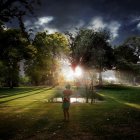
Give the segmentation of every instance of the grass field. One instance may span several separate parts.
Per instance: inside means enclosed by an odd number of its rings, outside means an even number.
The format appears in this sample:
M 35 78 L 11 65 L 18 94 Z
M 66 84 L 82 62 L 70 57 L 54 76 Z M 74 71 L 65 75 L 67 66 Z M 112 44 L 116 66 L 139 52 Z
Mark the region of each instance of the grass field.
M 71 104 L 70 113 L 70 122 L 63 122 L 63 114 L 61 106 L 61 103 L 50 103 L 46 100 L 52 97 L 57 93 L 60 93 L 62 89 L 42 87 L 22 88 L 15 88 L 11 90 L 7 88 L 0 89 L 0 140 L 63 140 L 124 140 L 136 140 L 140 139 L 140 88 L 132 87 L 111 86 L 107 86 L 100 90 L 99 89 L 99 94 L 104 97 L 104 101 L 99 103 L 92 104 L 80 103 L 75 103 Z

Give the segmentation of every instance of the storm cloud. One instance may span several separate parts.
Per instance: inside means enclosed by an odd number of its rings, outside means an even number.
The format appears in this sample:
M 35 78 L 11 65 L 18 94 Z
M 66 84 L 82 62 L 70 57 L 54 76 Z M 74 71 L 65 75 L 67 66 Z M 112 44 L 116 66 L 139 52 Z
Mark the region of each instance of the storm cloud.
M 84 27 L 91 28 L 89 27 L 98 28 L 107 28 L 112 33 L 113 39 L 112 43 L 115 44 L 120 44 L 123 40 L 129 36 L 134 35 L 139 35 L 140 33 L 140 12 L 139 8 L 140 2 L 139 0 L 42 0 L 42 2 L 41 6 L 37 6 L 35 12 L 37 16 L 36 18 L 26 18 L 25 23 L 26 26 L 30 28 L 31 27 L 39 31 L 47 30 L 51 33 L 57 31 L 63 32 L 68 31 L 74 30 L 75 27 L 80 28 L 80 27 Z

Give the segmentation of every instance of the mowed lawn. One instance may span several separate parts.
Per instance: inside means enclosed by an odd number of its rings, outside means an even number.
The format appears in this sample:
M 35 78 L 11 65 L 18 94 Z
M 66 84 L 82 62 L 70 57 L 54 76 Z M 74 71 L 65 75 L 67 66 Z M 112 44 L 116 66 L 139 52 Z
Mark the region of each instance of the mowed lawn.
M 15 88 L 11 90 L 7 88 L 0 89 L 0 140 L 63 140 L 124 140 L 140 140 L 140 88 L 136 87 L 107 86 L 102 89 L 98 91 L 100 95 L 104 97 L 104 101 L 92 104 L 88 103 L 75 103 L 71 104 L 70 113 L 70 122 L 63 122 L 63 112 L 61 107 L 61 103 L 55 103 L 47 102 L 48 99 L 52 97 L 61 92 L 61 89 L 55 88 L 39 87 L 25 88 Z

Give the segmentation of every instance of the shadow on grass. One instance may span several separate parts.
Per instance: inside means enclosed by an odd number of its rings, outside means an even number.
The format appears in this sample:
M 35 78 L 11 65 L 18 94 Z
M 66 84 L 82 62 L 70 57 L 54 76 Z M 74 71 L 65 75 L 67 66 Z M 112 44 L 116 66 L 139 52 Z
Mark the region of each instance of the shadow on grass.
M 109 95 L 105 95 L 101 94 L 100 95 L 105 97 L 109 100 L 111 101 L 112 99 L 114 103 L 114 101 L 120 104 L 122 104 L 126 106 L 127 106 L 138 109 L 140 110 L 140 105 L 135 103 L 127 102 L 129 101 L 120 100 L 115 97 Z
M 32 92 L 32 91 L 35 91 L 43 88 L 36 88 L 37 89 L 23 88 L 23 91 L 22 91 L 22 88 L 19 89 L 10 89 L 10 90 L 9 89 L 2 90 L 3 91 L 7 93 L 4 93 L 4 95 L 0 96 L 0 98 L 7 98 L 7 97 L 15 96 L 15 95 L 25 94 L 25 93 Z M 1 88 L 0 91 L 1 91 Z M 9 91 L 7 92 L 7 91 Z M 8 93 L 8 94 L 7 94 Z
M 11 101 L 22 98 L 30 96 L 41 93 L 42 92 L 46 90 L 50 90 L 54 87 L 51 87 L 47 89 L 45 88 L 44 90 L 44 87 L 41 91 L 37 92 L 31 94 L 18 97 L 14 98 L 15 99 L 10 99 L 5 101 L 1 101 L 0 104 L 6 103 L 10 101 Z M 31 92 L 30 90 L 29 92 Z M 39 90 L 39 89 L 38 88 L 38 90 Z M 36 90 L 35 89 L 35 91 L 36 91 Z M 28 93 L 28 92 L 27 91 L 27 93 Z M 19 94 L 18 93 L 18 95 L 19 95 Z
M 95 86 L 95 87 L 100 90 L 112 90 L 110 91 L 119 90 L 134 90 L 132 89 L 139 90 L 140 88 L 138 87 L 129 86 L 117 84 L 107 84 L 109 85 Z

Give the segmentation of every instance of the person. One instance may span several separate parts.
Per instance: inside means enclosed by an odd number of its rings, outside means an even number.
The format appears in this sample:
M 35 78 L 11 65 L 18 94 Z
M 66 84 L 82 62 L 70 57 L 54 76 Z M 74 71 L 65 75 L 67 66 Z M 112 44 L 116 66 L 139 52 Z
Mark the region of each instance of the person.
M 69 88 L 71 87 L 69 84 L 64 87 L 66 88 L 63 92 L 63 101 L 62 105 L 64 116 L 64 121 L 69 121 L 69 113 L 70 101 L 70 97 L 72 93 L 72 90 Z

